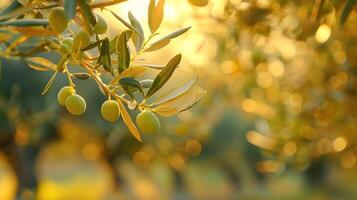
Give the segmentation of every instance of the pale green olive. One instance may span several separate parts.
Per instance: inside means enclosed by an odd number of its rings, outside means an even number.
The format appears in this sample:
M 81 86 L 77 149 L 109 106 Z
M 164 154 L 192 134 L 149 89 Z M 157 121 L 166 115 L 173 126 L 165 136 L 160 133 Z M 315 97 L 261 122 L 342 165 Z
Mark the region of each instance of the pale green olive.
M 49 24 L 51 28 L 54 32 L 59 33 L 63 32 L 68 26 L 68 22 L 69 22 L 67 18 L 66 17 L 65 12 L 63 8 L 54 8 L 50 13 L 48 18 L 49 22 Z
M 139 128 L 142 132 L 152 134 L 152 133 L 156 133 L 160 130 L 161 126 L 160 122 L 156 115 L 150 111 L 148 110 L 146 110 L 137 115 L 136 120 L 137 124 Z
M 59 104 L 61 105 L 65 105 L 65 101 L 68 96 L 75 94 L 75 89 L 73 87 L 69 86 L 67 86 L 63 87 L 58 93 L 57 98 Z
M 85 112 L 86 108 L 86 103 L 84 99 L 80 96 L 77 94 L 73 94 L 69 96 L 68 96 L 65 101 L 65 106 L 68 112 L 74 115 L 81 115 Z
M 101 107 L 101 114 L 104 119 L 108 121 L 113 122 L 119 119 L 120 115 L 120 110 L 119 106 L 117 102 L 113 100 L 108 100 L 104 102 Z

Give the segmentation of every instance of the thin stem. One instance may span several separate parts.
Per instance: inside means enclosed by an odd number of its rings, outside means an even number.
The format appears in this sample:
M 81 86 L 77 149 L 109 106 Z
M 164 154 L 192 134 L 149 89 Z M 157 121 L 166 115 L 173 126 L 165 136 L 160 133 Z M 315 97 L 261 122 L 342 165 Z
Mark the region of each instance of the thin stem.
M 106 93 L 118 99 L 119 99 L 127 104 L 128 104 L 131 102 L 126 99 L 116 94 L 116 93 L 109 89 L 107 85 L 103 83 L 97 75 L 90 69 L 94 67 L 89 64 L 89 63 L 82 61 L 81 60 L 80 65 L 84 68 L 85 68 L 90 75 Z

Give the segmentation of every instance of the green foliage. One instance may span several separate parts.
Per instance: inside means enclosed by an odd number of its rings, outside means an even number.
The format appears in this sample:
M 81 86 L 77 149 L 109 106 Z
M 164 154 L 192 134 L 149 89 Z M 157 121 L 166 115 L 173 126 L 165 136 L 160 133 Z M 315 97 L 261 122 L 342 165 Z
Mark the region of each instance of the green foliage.
M 189 96 L 185 95 L 193 85 L 196 79 L 171 90 L 167 92 L 167 96 L 161 96 L 159 102 L 155 103 L 155 97 L 149 104 L 146 100 L 151 97 L 164 86 L 173 74 L 182 59 L 180 54 L 174 57 L 165 65 L 147 63 L 136 65 L 137 58 L 143 59 L 144 52 L 152 52 L 168 45 L 171 40 L 187 32 L 191 27 L 184 28 L 173 32 L 162 37 L 155 42 L 150 42 L 155 36 L 160 35 L 157 31 L 161 25 L 164 18 L 164 0 L 155 1 L 151 0 L 148 10 L 148 23 L 151 33 L 146 37 L 141 23 L 132 13 L 128 12 L 129 23 L 116 13 L 106 7 L 123 2 L 123 0 L 109 0 L 100 2 L 83 0 L 64 0 L 62 5 L 56 1 L 30 1 L 26 3 L 14 1 L 0 13 L 0 29 L 9 32 L 11 44 L 7 44 L 0 57 L 9 58 L 20 58 L 27 63 L 31 69 L 39 71 L 53 71 L 53 74 L 44 88 L 42 94 L 46 93 L 52 86 L 57 76 L 62 74 L 66 76 L 69 84 L 60 90 L 57 97 L 60 105 L 65 105 L 69 113 L 76 115 L 82 115 L 86 109 L 86 101 L 74 91 L 80 91 L 76 87 L 75 81 L 94 80 L 102 93 L 110 99 L 103 104 L 101 113 L 106 120 L 115 122 L 122 112 L 122 118 L 134 137 L 141 141 L 141 135 L 130 117 L 124 104 L 130 109 L 146 110 L 152 114 L 151 110 L 155 110 L 159 104 L 182 97 L 183 101 L 175 101 L 171 106 L 183 108 L 174 113 L 183 111 L 197 102 L 203 96 L 191 92 Z M 113 38 L 102 36 L 108 29 L 108 22 L 99 14 L 93 11 L 100 8 L 103 12 L 108 11 L 123 25 L 128 29 L 115 34 Z M 30 38 L 40 36 L 44 38 L 27 51 L 23 52 L 15 46 L 30 43 Z M 146 73 L 148 69 L 160 70 L 154 79 L 139 80 L 141 76 Z M 56 64 L 47 59 L 47 53 L 56 53 L 61 57 Z M 79 71 L 72 73 L 72 68 L 80 66 Z M 102 76 L 110 76 L 109 81 L 104 81 Z M 135 53 L 131 49 L 131 41 L 135 48 Z M 138 91 L 142 94 L 139 96 L 134 93 Z M 1 39 L 2 35 L 0 32 L 0 41 L 6 41 Z

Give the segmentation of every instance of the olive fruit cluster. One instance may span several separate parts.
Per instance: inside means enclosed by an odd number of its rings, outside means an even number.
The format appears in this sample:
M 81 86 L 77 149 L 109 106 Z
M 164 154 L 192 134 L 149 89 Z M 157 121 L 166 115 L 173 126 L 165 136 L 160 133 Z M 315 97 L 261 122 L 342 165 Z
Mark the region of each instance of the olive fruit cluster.
M 73 87 L 69 86 L 65 86 L 58 92 L 57 99 L 59 104 L 65 106 L 68 112 L 74 115 L 81 115 L 85 112 L 86 108 L 86 103 L 84 99 L 80 95 L 76 94 L 76 93 Z

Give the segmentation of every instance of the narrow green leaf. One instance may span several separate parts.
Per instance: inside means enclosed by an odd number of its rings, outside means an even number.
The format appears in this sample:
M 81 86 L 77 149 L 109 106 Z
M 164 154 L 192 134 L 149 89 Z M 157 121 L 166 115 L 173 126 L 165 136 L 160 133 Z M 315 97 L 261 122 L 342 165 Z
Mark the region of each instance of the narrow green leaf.
M 86 80 L 90 78 L 90 75 L 87 73 L 73 73 L 72 75 L 76 78 L 80 80 Z
M 145 98 L 145 96 L 141 83 L 135 79 L 133 78 L 127 77 L 119 80 L 119 83 L 122 87 L 132 99 L 134 99 L 133 92 L 132 88 L 137 89 Z
M 117 45 L 118 61 L 118 69 L 119 73 L 123 73 L 122 72 L 129 67 L 130 63 L 130 55 L 129 50 L 127 44 L 127 31 L 123 31 L 119 37 L 117 41 Z
M 148 98 L 153 95 L 157 91 L 167 82 L 172 75 L 176 68 L 179 64 L 181 60 L 182 57 L 181 54 L 178 54 L 170 60 L 163 70 L 156 76 L 152 85 L 148 91 L 146 95 L 146 98 Z
M 142 35 L 140 35 L 135 32 L 133 33 L 132 40 L 135 46 L 137 52 L 139 52 L 144 42 L 144 32 L 142 27 L 140 23 L 130 11 L 128 13 L 128 17 L 132 26 L 138 30 Z
M 185 27 L 187 28 L 180 29 L 169 34 L 165 36 L 153 43 L 146 49 L 145 48 L 144 52 L 149 52 L 158 50 L 165 47 L 170 43 L 171 39 L 173 39 L 187 32 L 191 27 L 191 26 L 189 27 Z
M 120 35 L 120 32 L 119 34 L 114 37 L 114 38 L 110 40 L 110 53 L 112 54 L 116 52 L 117 42 L 118 39 Z M 127 43 L 129 39 L 130 39 L 133 32 L 134 31 L 127 31 L 126 34 L 127 34 L 126 39 L 127 37 Z
M 22 7 L 22 6 L 17 0 L 13 0 L 12 3 L 0 12 L 0 16 L 2 16 L 6 14 L 11 12 L 20 7 Z
M 59 71 L 56 71 L 49 80 L 43 90 L 41 94 L 43 95 L 49 90 L 53 83 L 55 79 L 58 72 Z
M 97 22 L 94 14 L 92 10 L 89 5 L 87 0 L 77 0 L 78 5 L 79 5 L 82 16 L 86 24 L 87 29 L 93 30 L 92 29 L 92 27 L 94 27 L 96 23 Z
M 30 57 L 25 59 L 25 61 L 28 63 L 29 67 L 35 70 L 40 71 L 56 71 L 57 67 L 57 65 L 46 59 L 41 57 Z
M 103 41 L 101 46 L 100 57 L 101 60 L 100 60 L 103 65 L 104 69 L 109 72 L 110 72 L 114 71 L 112 69 L 110 53 L 109 39 L 107 38 L 106 37 Z
M 148 14 L 148 21 L 151 32 L 151 33 L 155 33 L 160 26 L 162 22 L 164 15 L 164 8 L 165 0 L 159 0 L 156 6 L 155 4 L 155 0 L 150 0 Z
M 67 19 L 70 20 L 74 17 L 76 10 L 77 4 L 77 0 L 64 0 L 64 8 Z
M 127 22 L 122 18 L 118 15 L 116 14 L 112 11 L 110 11 L 115 18 L 117 19 L 124 25 L 128 28 L 132 30 L 141 36 L 144 37 L 141 32 L 134 27 L 130 24 Z
M 13 26 L 20 27 L 37 26 L 45 26 L 49 24 L 48 20 L 46 19 L 17 19 L 19 20 L 9 21 L 0 22 L 0 26 Z
M 356 0 L 346 0 L 346 3 L 342 11 L 340 18 L 340 26 L 343 26 L 352 10 L 356 2 Z
M 82 51 L 86 51 L 94 48 L 100 45 L 103 41 L 104 40 L 99 40 L 91 43 L 86 47 L 80 50 Z

